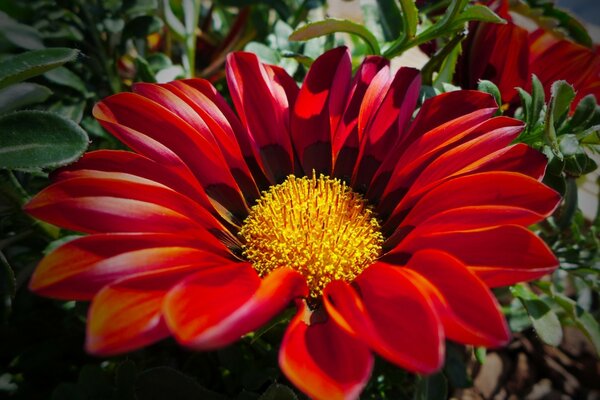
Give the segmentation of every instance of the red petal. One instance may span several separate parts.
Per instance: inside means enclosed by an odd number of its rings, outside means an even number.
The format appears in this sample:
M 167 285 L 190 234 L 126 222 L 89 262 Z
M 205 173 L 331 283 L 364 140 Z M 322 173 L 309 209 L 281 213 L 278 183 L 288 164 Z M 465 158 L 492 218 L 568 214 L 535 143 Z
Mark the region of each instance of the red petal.
M 60 226 L 87 233 L 106 232 L 190 232 L 209 230 L 237 242 L 236 238 L 226 232 L 224 228 L 207 210 L 190 199 L 160 184 L 133 175 L 113 172 L 92 171 L 88 170 L 73 178 L 62 180 L 41 191 L 24 207 L 27 212 L 39 218 Z
M 161 311 L 163 300 L 169 288 L 183 278 L 190 271 L 162 271 L 158 273 L 151 273 L 124 279 L 114 283 L 104 288 L 95 296 L 89 309 L 85 350 L 96 355 L 107 356 L 127 352 L 140 348 L 169 336 L 169 332 L 163 319 Z
M 349 88 L 351 73 L 351 63 L 349 51 L 344 47 L 339 47 L 325 53 L 315 60 L 307 74 L 298 96 L 291 119 L 291 130 L 293 143 L 304 172 L 308 175 L 314 170 L 317 174 L 321 173 L 330 174 L 332 166 L 332 148 L 331 141 L 340 119 L 347 100 L 347 93 Z
M 324 400 L 345 399 L 357 399 L 369 379 L 373 365 L 373 357 L 367 347 L 360 341 L 351 337 L 324 315 L 325 320 L 309 322 L 311 313 L 305 304 L 299 303 L 298 313 L 289 325 L 281 345 L 279 357 L 280 368 L 291 382 L 311 398 Z
M 158 162 L 166 161 L 170 164 L 179 160 L 189 167 L 208 195 L 238 216 L 245 216 L 247 209 L 238 187 L 230 172 L 229 168 L 218 147 L 215 143 L 207 140 L 192 127 L 173 113 L 156 103 L 139 95 L 131 93 L 121 93 L 105 99 L 94 107 L 94 115 L 104 127 L 137 152 L 141 153 Z
M 434 250 L 423 250 L 415 253 L 407 265 L 408 270 L 416 271 L 413 282 L 421 287 L 422 293 L 429 293 L 430 297 L 438 304 L 437 309 L 442 319 L 447 336 L 451 339 L 467 344 L 490 347 L 502 346 L 508 342 L 510 335 L 509 330 L 495 297 L 480 279 L 466 268 L 460 261 L 446 253 Z
M 172 289 L 167 296 L 164 306 L 164 312 L 167 323 L 177 340 L 187 346 L 197 349 L 212 349 L 221 347 L 236 341 L 243 335 L 263 325 L 285 308 L 293 298 L 307 295 L 307 287 L 304 277 L 295 271 L 285 268 L 276 269 L 262 280 L 249 263 L 236 263 L 199 272 L 191 276 Z
M 350 286 L 340 281 L 328 285 L 324 292 L 324 299 L 327 310 L 341 327 L 366 341 L 370 347 L 389 360 L 409 370 L 421 373 L 430 373 L 440 368 L 444 358 L 444 331 L 440 320 L 435 310 L 433 302 L 421 292 L 419 287 L 414 284 L 405 270 L 382 263 L 376 263 L 364 271 L 355 281 L 358 288 L 358 293 Z
M 455 146 L 468 138 L 472 138 L 503 126 L 512 125 L 506 122 L 508 118 L 489 119 L 497 110 L 496 106 L 492 107 L 478 108 L 472 105 L 473 110 L 449 120 L 441 119 L 439 115 L 430 115 L 432 111 L 445 104 L 445 100 L 456 100 L 457 95 L 451 97 L 447 96 L 440 100 L 439 106 L 433 99 L 444 96 L 440 95 L 429 99 L 425 102 L 412 125 L 406 140 L 400 141 L 389 151 L 389 155 L 378 169 L 370 186 L 367 195 L 374 203 L 378 202 L 384 191 L 393 193 L 404 187 L 408 187 L 423 169 L 448 148 Z M 441 125 L 433 126 L 423 120 L 427 116 L 440 119 Z M 482 98 L 481 106 L 488 105 L 489 95 Z M 454 115 L 453 111 L 443 109 L 438 112 Z M 475 98 L 483 96 L 480 92 Z M 384 212 L 381 208 L 378 212 Z M 469 111 L 469 107 L 464 110 Z M 388 183 L 390 179 L 394 180 Z
M 81 176 L 88 170 L 125 173 L 141 177 L 164 185 L 198 202 L 209 210 L 213 208 L 204 191 L 195 178 L 188 169 L 182 169 L 172 168 L 168 165 L 158 163 L 139 154 L 127 151 L 111 150 L 99 150 L 86 153 L 82 158 L 75 163 L 57 170 L 52 173 L 53 180 L 61 180 Z
M 334 170 L 333 175 L 346 180 L 350 179 L 355 165 L 358 154 L 360 141 L 358 125 L 359 112 L 363 99 L 368 88 L 376 75 L 380 70 L 389 65 L 389 61 L 383 57 L 375 56 L 370 56 L 366 58 L 358 69 L 354 77 L 349 90 L 348 99 L 343 115 L 335 132 L 332 145 L 333 149 L 334 165 Z
M 512 225 L 507 225 L 477 230 L 434 233 L 423 235 L 414 235 L 404 240 L 395 248 L 385 255 L 382 259 L 390 261 L 403 253 L 412 254 L 421 249 L 437 249 L 447 252 L 461 260 L 465 264 L 490 287 L 504 286 L 519 282 L 538 278 L 557 269 L 558 261 L 546 244 L 532 232 L 520 226 Z
M 381 215 L 389 215 L 391 208 L 397 204 L 401 197 L 425 169 L 439 157 L 466 142 L 483 137 L 487 134 L 499 133 L 506 130 L 510 133 L 510 127 L 516 131 L 517 127 L 522 128 L 523 122 L 511 118 L 503 117 L 488 119 L 496 109 L 488 108 L 471 113 L 451 121 L 424 134 L 405 149 L 397 159 L 393 160 L 394 168 L 390 170 L 392 163 L 385 164 L 378 170 L 376 178 L 367 195 L 374 202 L 381 199 L 376 211 Z
M 188 238 L 173 234 L 149 233 L 137 233 L 117 234 L 113 233 L 87 236 L 75 239 L 59 247 L 43 258 L 34 272 L 29 285 L 30 289 L 42 295 L 55 298 L 85 300 L 89 299 L 104 286 L 116 280 L 133 275 L 157 270 L 188 269 L 190 273 L 198 269 L 229 262 L 226 252 L 219 254 L 212 251 L 209 243 L 205 244 L 202 237 Z
M 177 80 L 168 84 L 178 88 L 194 99 L 194 102 L 202 105 L 201 109 L 204 113 L 205 122 L 214 130 L 219 131 L 221 130 L 228 136 L 234 137 L 239 144 L 245 160 L 253 174 L 256 181 L 262 185 L 267 183 L 264 173 L 261 159 L 258 156 L 258 150 L 257 145 L 254 140 L 243 126 L 227 102 L 218 92 L 211 83 L 204 79 L 195 79 Z
M 232 175 L 235 179 L 243 193 L 250 202 L 259 196 L 259 192 L 243 157 L 237 141 L 231 131 L 226 130 L 217 124 L 204 109 L 204 104 L 211 101 L 200 92 L 188 85 L 160 85 L 144 83 L 134 84 L 134 92 L 150 99 L 171 111 L 193 127 L 202 138 L 214 145 L 214 150 L 218 147 L 228 166 Z
M 489 205 L 515 207 L 529 210 L 543 217 L 547 217 L 553 212 L 560 201 L 560 197 L 558 193 L 532 178 L 518 173 L 494 171 L 459 177 L 445 182 L 428 192 L 413 208 L 403 221 L 403 225 L 410 225 L 414 226 L 434 215 L 448 210 L 472 206 L 480 206 Z
M 359 119 L 359 130 L 362 136 L 358 158 L 358 162 L 353 175 L 353 185 L 359 188 L 368 186 L 374 174 L 396 143 L 402 141 L 402 136 L 413 113 L 417 102 L 421 83 L 420 71 L 410 68 L 400 68 L 387 88 L 386 93 L 379 104 L 375 104 L 375 107 L 361 107 Z M 379 90 L 378 85 L 370 85 L 364 99 L 370 98 L 370 91 Z
M 294 164 L 289 129 L 289 102 L 285 90 L 275 79 L 275 73 L 261 64 L 255 54 L 241 52 L 236 52 L 228 56 L 226 69 L 227 79 L 233 102 L 240 118 L 256 144 L 258 153 L 257 157 L 261 160 L 266 175 L 272 183 L 280 181 L 293 172 Z

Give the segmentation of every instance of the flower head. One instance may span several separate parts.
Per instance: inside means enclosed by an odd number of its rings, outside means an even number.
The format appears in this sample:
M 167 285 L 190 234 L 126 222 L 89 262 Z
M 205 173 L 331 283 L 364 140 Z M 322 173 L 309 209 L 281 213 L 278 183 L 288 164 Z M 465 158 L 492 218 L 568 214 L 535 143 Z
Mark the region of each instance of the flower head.
M 134 93 L 115 94 L 98 104 L 93 113 L 103 126 L 134 151 L 92 151 L 75 164 L 54 173 L 54 183 L 40 193 L 25 207 L 33 215 L 65 228 L 90 234 L 64 244 L 41 260 L 29 286 L 42 295 L 65 299 L 90 300 L 86 345 L 88 352 L 106 355 L 131 351 L 171 335 L 184 346 L 200 350 L 220 348 L 261 326 L 294 302 L 298 310 L 282 340 L 279 363 L 286 376 L 311 398 L 357 398 L 371 374 L 374 352 L 403 367 L 423 374 L 437 370 L 443 362 L 444 338 L 480 346 L 500 346 L 509 340 L 508 327 L 489 288 L 540 277 L 556 268 L 558 262 L 547 246 L 526 227 L 550 215 L 560 197 L 540 182 L 546 165 L 545 157 L 523 144 L 510 145 L 523 127 L 519 120 L 493 116 L 498 108 L 490 95 L 473 91 L 451 92 L 426 100 L 413 119 L 420 89 L 420 72 L 404 67 L 392 76 L 385 59 L 369 56 L 352 77 L 349 51 L 339 47 L 316 59 L 300 89 L 282 69 L 260 63 L 252 53 L 232 53 L 227 62 L 227 79 L 237 114 L 207 81 L 198 79 L 134 86 Z

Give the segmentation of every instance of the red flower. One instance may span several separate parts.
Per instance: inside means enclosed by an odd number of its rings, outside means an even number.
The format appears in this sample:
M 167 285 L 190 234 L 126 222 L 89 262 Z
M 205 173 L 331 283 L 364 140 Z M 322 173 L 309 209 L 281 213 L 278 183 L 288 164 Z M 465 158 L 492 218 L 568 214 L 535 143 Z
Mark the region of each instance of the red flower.
M 476 23 L 472 25 L 471 32 L 465 41 L 463 55 L 457 67 L 456 79 L 458 84 L 466 88 L 476 88 L 479 80 L 484 79 L 492 81 L 499 87 L 503 103 L 518 104 L 518 94 L 515 87 L 530 88 L 530 74 L 537 74 L 549 98 L 552 83 L 558 80 L 565 80 L 574 86 L 577 96 L 574 105 L 585 95 L 593 94 L 600 99 L 600 55 L 595 51 L 566 39 L 559 39 L 551 33 L 539 29 L 532 33 L 514 23 L 508 9 L 508 1 L 496 2 L 496 12 L 503 18 L 507 20 L 507 24 Z
M 228 57 L 227 78 L 238 118 L 208 81 L 195 79 L 162 84 L 137 84 L 135 92 L 113 95 L 96 106 L 94 114 L 111 133 L 136 152 L 102 150 L 88 153 L 81 161 L 54 174 L 56 182 L 36 196 L 26 207 L 31 214 L 61 227 L 90 234 L 64 244 L 42 260 L 29 286 L 42 295 L 64 299 L 90 300 L 86 349 L 93 354 L 108 355 L 133 350 L 171 335 L 184 346 L 204 351 L 228 345 L 273 318 L 294 300 L 298 310 L 282 340 L 279 361 L 284 374 L 301 390 L 313 398 L 356 398 L 368 380 L 373 363 L 372 351 L 409 370 L 428 374 L 442 366 L 445 338 L 482 347 L 506 344 L 510 332 L 489 288 L 537 278 L 556 269 L 557 261 L 547 246 L 525 227 L 551 214 L 560 197 L 540 182 L 546 163 L 544 156 L 523 144 L 509 145 L 522 129 L 522 122 L 506 117 L 492 117 L 498 108 L 489 94 L 459 90 L 426 100 L 412 121 L 420 87 L 419 71 L 403 67 L 392 77 L 385 59 L 368 57 L 352 78 L 349 51 L 339 47 L 316 59 L 301 88 L 280 68 L 263 64 L 251 53 L 234 53 Z

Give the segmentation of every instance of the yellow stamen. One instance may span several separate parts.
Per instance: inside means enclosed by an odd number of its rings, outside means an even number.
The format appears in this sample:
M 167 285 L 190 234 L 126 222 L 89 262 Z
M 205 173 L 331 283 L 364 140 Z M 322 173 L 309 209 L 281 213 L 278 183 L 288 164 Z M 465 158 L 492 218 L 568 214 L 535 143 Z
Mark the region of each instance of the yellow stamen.
M 272 187 L 266 191 L 252 208 L 239 233 L 244 240 L 243 253 L 262 277 L 278 267 L 291 267 L 304 275 L 307 281 L 312 299 L 319 297 L 327 284 L 334 280 L 352 281 L 379 256 L 383 241 L 379 223 L 364 199 L 339 180 L 321 175 L 318 179 L 313 172 L 313 177 L 298 178 L 290 175 L 283 183 Z

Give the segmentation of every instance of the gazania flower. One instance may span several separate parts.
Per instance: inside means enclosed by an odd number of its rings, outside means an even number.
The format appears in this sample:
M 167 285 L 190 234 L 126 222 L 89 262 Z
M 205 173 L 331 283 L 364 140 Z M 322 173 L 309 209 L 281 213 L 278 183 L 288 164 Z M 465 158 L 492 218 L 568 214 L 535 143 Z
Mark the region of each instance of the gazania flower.
M 484 79 L 492 81 L 499 87 L 504 103 L 514 104 L 518 102 L 518 94 L 515 87 L 530 88 L 530 74 L 537 74 L 549 98 L 552 83 L 558 80 L 565 80 L 574 86 L 577 93 L 574 105 L 583 97 L 589 94 L 593 94 L 600 99 L 600 56 L 596 51 L 568 40 L 556 37 L 553 33 L 539 29 L 531 33 L 514 22 L 509 12 L 508 2 L 503 0 L 493 3 L 497 13 L 506 20 L 507 24 L 476 23 L 465 41 L 463 54 L 458 65 L 456 79 L 458 84 L 466 88 L 475 88 L 479 80 Z
M 236 52 L 228 57 L 227 78 L 236 113 L 206 80 L 192 79 L 163 84 L 138 84 L 132 93 L 117 94 L 99 103 L 93 111 L 98 120 L 134 152 L 101 150 L 89 153 L 77 163 L 54 174 L 55 182 L 26 205 L 28 212 L 51 223 L 88 234 L 62 245 L 42 260 L 30 283 L 32 291 L 61 299 L 92 300 L 88 318 L 86 348 L 91 354 L 110 355 L 136 349 L 172 335 L 180 344 L 199 351 L 222 347 L 255 330 L 293 303 L 298 308 L 281 343 L 279 364 L 288 379 L 309 396 L 322 399 L 357 398 L 369 378 L 375 353 L 411 371 L 428 374 L 443 365 L 445 339 L 482 346 L 501 346 L 509 339 L 508 327 L 489 288 L 534 279 L 554 270 L 558 262 L 546 245 L 526 227 L 551 214 L 560 197 L 540 182 L 546 163 L 544 156 L 523 144 L 509 145 L 523 128 L 519 120 L 493 116 L 498 107 L 489 95 L 474 91 L 457 91 L 427 99 L 412 120 L 420 91 L 419 71 L 402 67 L 393 77 L 384 58 L 368 57 L 352 78 L 350 55 L 346 48 L 336 48 L 316 59 L 301 88 L 280 68 L 260 63 L 254 54 Z

